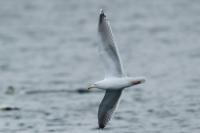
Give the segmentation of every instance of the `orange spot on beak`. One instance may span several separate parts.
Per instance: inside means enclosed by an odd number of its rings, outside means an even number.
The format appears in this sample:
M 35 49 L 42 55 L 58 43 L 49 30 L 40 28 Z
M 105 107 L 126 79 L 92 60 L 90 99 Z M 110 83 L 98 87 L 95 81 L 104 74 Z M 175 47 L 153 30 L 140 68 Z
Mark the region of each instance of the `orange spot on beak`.
M 141 83 L 141 81 L 134 81 L 132 82 L 134 86 L 135 85 L 136 85 Z

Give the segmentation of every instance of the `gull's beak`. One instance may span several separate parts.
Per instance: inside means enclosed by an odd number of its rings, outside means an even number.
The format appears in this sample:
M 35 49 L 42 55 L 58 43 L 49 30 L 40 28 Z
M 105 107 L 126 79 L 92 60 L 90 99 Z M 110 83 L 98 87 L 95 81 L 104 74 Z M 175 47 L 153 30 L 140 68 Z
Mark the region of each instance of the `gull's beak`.
M 94 86 L 96 85 L 92 84 L 88 86 L 88 90 L 92 90 L 91 89 L 96 87 Z
M 137 79 L 131 82 L 133 83 L 131 84 L 135 85 L 143 83 L 147 80 L 146 79 L 145 77 L 141 77 Z

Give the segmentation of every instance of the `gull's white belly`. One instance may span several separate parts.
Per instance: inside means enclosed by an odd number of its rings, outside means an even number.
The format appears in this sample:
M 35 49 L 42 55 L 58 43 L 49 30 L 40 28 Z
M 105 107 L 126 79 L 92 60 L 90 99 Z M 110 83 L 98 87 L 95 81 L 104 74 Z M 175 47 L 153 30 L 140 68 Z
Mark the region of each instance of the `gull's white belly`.
M 128 80 L 126 79 L 128 78 L 108 78 L 110 79 L 105 79 L 97 82 L 96 84 L 99 89 L 122 89 L 126 87 L 128 87 L 132 85 L 130 81 Z

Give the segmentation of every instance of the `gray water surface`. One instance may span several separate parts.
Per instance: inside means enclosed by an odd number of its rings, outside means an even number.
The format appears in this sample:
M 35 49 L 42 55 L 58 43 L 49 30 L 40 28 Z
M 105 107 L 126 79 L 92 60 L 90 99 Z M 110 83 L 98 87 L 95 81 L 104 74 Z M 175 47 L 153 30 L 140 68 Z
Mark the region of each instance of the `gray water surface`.
M 200 133 L 200 127 L 200 27 L 200 1 L 196 0 L 119 0 L 114 1 L 74 0 L 0 0 L 0 108 L 8 106 L 14 109 L 0 111 L 0 133 L 7 133 L 92 133 L 96 132 L 115 133 Z M 82 91 L 78 91 L 86 88 L 88 84 L 103 78 L 103 70 L 98 54 L 96 45 L 99 45 L 97 33 L 98 12 L 100 8 L 103 8 L 111 22 L 112 27 L 127 74 L 133 76 L 146 76 L 148 81 L 144 84 L 139 86 L 129 88 L 124 91 L 119 107 L 113 118 L 109 124 L 103 131 L 97 129 L 97 109 L 105 92 L 94 90 L 90 93 L 82 93 Z

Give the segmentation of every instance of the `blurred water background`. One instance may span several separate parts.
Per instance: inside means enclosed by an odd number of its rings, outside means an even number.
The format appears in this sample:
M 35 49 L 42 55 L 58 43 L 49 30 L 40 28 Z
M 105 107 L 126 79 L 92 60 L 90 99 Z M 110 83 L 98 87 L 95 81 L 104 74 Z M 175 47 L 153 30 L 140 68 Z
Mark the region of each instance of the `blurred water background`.
M 112 1 L 104 0 L 100 1 L 90 0 L 0 0 L 0 105 L 1 109 L 0 114 L 0 133 L 82 133 L 92 133 L 96 132 L 119 133 L 200 133 L 200 128 L 200 27 L 200 0 L 118 0 Z M 95 90 L 90 93 L 83 93 L 88 84 L 103 78 L 103 69 L 97 51 L 98 40 L 97 31 L 99 8 L 103 8 L 111 22 L 111 24 L 127 74 L 133 76 L 147 76 L 147 82 L 143 85 L 126 89 L 123 94 L 118 110 L 110 123 L 104 131 L 97 130 L 97 112 L 99 104 L 104 94 L 102 91 Z

